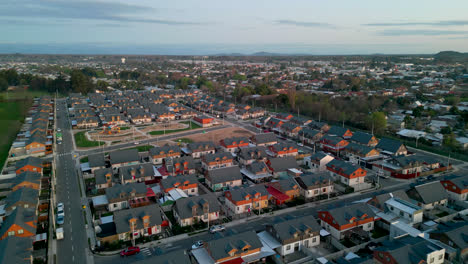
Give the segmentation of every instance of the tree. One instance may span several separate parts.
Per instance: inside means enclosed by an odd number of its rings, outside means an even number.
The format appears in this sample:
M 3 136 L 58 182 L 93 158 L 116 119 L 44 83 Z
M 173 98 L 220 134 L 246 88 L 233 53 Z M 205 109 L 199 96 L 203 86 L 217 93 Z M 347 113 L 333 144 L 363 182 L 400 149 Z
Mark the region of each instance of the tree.
M 8 83 L 6 79 L 1 77 L 0 78 L 0 91 L 6 91 L 8 88 Z
M 74 92 L 83 93 L 81 94 L 86 94 L 92 91 L 93 89 L 93 85 L 89 77 L 85 75 L 82 71 L 78 70 L 73 70 L 71 74 L 71 87 Z
M 387 124 L 386 116 L 385 113 L 381 112 L 374 112 L 368 116 L 368 129 L 371 130 L 373 129 L 375 133 L 380 134 L 381 134 L 385 131 Z

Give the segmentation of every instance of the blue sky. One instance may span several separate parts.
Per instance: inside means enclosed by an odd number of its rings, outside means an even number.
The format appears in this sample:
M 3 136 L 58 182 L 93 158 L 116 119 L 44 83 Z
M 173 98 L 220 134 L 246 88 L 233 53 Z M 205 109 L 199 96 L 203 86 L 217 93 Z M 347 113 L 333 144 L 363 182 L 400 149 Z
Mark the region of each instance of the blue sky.
M 55 46 L 78 54 L 84 49 L 89 52 L 126 53 L 159 53 L 163 54 L 178 53 L 187 54 L 194 53 L 251 52 L 262 51 L 288 53 L 334 54 L 403 53 L 433 53 L 444 50 L 468 51 L 468 0 L 407 0 L 403 1 L 333 0 L 239 0 L 235 1 L 189 0 L 162 1 L 154 0 L 3 0 L 0 4 L 0 52 L 13 52 L 16 48 L 19 52 L 38 51 L 53 52 Z

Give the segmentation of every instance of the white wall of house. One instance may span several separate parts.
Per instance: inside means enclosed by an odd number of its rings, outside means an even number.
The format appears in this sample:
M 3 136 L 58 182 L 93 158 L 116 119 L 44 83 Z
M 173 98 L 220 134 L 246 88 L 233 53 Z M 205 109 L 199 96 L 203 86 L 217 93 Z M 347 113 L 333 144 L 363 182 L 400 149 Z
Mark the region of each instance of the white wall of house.
M 128 203 L 127 201 L 121 201 L 123 202 L 109 203 L 108 208 L 109 211 L 116 211 L 129 208 Z
M 193 152 L 192 155 L 193 158 L 199 158 L 204 155 L 209 154 L 214 154 L 215 152 L 215 150 L 209 150 L 209 151 Z
M 322 220 L 320 220 L 320 222 L 321 226 L 329 232 L 335 238 L 339 240 L 343 238 L 344 236 L 344 232 L 350 229 L 341 230 L 341 231 L 330 225 L 324 221 Z M 363 227 L 362 228 L 363 230 L 368 232 L 374 229 L 374 222 L 369 222 L 371 223 L 365 223 L 365 224 L 354 227 L 353 228 Z
M 440 264 L 444 263 L 445 248 L 444 250 L 444 248 L 440 250 L 435 250 L 427 255 L 426 263 L 436 264 Z
M 310 238 L 294 242 L 295 243 L 286 244 L 281 246 L 278 250 L 280 255 L 284 256 L 295 252 L 296 247 L 297 247 L 297 251 L 300 251 L 304 247 L 310 248 L 316 246 L 320 244 L 320 238 L 319 236 L 315 236 Z
M 333 192 L 333 185 L 329 185 L 331 186 L 323 186 L 319 188 L 316 188 L 307 190 L 301 189 L 301 191 L 302 195 L 306 198 L 312 198 L 320 195 L 327 194 Z
M 448 195 L 451 200 L 464 201 L 466 201 L 468 196 L 468 193 L 464 193 L 460 194 L 453 192 L 449 190 L 447 190 Z

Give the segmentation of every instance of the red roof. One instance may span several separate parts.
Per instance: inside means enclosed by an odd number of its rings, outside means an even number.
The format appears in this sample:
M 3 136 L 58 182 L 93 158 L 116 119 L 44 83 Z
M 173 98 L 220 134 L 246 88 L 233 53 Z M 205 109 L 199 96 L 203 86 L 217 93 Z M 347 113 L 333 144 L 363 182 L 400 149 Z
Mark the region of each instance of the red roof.
M 234 259 L 226 261 L 227 262 L 221 262 L 224 264 L 240 264 L 244 263 L 243 259 L 239 257 L 239 258 Z
M 285 194 L 273 187 L 269 186 L 267 189 L 267 190 L 269 193 L 271 195 L 277 200 L 281 202 L 283 202 L 289 199 L 290 198 L 289 196 Z
M 147 197 L 155 197 L 155 194 L 153 190 L 151 189 L 153 188 L 147 188 L 146 198 Z

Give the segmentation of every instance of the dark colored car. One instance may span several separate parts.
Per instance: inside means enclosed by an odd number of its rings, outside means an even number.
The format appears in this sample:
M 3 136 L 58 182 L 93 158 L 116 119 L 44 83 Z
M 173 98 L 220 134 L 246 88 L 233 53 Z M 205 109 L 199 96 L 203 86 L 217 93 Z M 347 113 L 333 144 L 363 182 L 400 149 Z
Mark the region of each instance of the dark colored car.
M 125 249 L 120 252 L 120 256 L 122 257 L 129 256 L 136 254 L 138 254 L 140 252 L 140 248 L 138 247 L 129 247 Z

